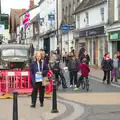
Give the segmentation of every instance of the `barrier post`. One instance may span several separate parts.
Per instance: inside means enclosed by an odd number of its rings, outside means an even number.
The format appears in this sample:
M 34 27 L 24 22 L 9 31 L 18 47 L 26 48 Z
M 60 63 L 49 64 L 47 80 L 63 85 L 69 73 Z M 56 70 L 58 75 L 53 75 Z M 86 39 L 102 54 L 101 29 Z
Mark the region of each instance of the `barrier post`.
M 18 92 L 13 92 L 13 120 L 18 120 L 18 105 L 17 100 Z
M 57 106 L 57 97 L 56 86 L 56 82 L 54 78 L 53 83 L 53 88 L 52 101 L 52 109 L 51 113 L 58 113 Z

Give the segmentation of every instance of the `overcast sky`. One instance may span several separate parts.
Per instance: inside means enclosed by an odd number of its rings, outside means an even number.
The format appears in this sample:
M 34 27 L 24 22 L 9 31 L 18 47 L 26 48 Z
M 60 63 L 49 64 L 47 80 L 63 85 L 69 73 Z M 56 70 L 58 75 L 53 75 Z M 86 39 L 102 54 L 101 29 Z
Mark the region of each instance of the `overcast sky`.
M 29 1 L 31 0 L 1 0 L 2 8 L 2 13 L 6 13 L 9 14 L 10 12 L 10 8 L 15 8 L 19 9 L 24 8 L 28 8 L 29 6 Z M 33 0 L 35 1 L 35 5 L 36 4 L 41 0 Z

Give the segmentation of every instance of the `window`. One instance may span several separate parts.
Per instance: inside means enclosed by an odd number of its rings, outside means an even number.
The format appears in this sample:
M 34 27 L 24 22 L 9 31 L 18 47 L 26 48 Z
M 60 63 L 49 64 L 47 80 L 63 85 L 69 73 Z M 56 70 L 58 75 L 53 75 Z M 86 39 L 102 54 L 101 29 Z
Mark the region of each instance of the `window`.
M 81 27 L 80 26 L 80 17 L 81 16 L 77 15 L 77 28 Z
M 63 10 L 63 17 L 64 15 L 64 8 Z
M 101 19 L 103 23 L 104 20 L 104 8 L 102 8 L 100 9 L 101 15 Z
M 86 14 L 86 24 L 89 24 L 89 15 L 87 11 Z
M 119 19 L 119 9 L 118 0 L 114 0 L 114 21 L 118 21 Z
M 71 20 L 71 4 L 69 4 L 69 23 Z

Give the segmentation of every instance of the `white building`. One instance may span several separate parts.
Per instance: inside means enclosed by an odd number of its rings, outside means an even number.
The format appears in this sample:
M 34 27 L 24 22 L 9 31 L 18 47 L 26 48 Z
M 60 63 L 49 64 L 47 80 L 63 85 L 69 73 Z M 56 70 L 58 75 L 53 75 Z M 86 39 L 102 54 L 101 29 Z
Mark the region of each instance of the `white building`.
M 83 0 L 76 9 L 74 14 L 76 15 L 76 29 L 74 33 L 74 37 L 76 40 L 76 47 L 78 48 L 78 52 L 80 47 L 85 47 L 88 51 L 89 56 L 90 54 L 91 60 L 91 65 L 95 65 L 99 66 L 101 65 L 101 61 L 104 55 L 104 53 L 108 51 L 108 38 L 106 32 L 106 25 L 108 22 L 108 7 L 107 0 L 97 0 L 99 1 L 93 0 Z
M 43 49 L 48 53 L 52 50 L 55 50 L 57 47 L 57 39 L 56 35 L 57 23 L 56 8 L 57 10 L 56 6 L 57 8 L 56 0 L 42 0 L 39 2 L 40 10 L 40 29 L 39 27 L 40 33 L 40 43 L 39 41 L 40 45 L 39 43 L 40 46 L 39 47 Z M 59 28 L 61 23 L 62 17 L 61 4 L 61 0 L 58 0 L 58 28 Z M 49 15 L 53 15 L 55 19 L 56 20 L 51 21 L 53 20 L 50 21 L 48 17 Z
M 38 46 L 38 42 L 37 39 L 34 39 L 33 25 L 32 21 L 31 23 L 30 25 L 26 30 L 23 24 L 23 21 L 25 17 L 26 12 L 20 16 L 20 25 L 17 29 L 17 31 L 20 31 L 16 34 L 18 34 L 18 39 L 22 40 L 25 44 L 28 44 L 33 43 L 34 47 L 36 48 Z M 29 10 L 30 17 L 30 21 L 31 21 L 34 19 L 37 14 L 39 14 L 40 10 L 40 7 L 38 6 L 35 7 Z

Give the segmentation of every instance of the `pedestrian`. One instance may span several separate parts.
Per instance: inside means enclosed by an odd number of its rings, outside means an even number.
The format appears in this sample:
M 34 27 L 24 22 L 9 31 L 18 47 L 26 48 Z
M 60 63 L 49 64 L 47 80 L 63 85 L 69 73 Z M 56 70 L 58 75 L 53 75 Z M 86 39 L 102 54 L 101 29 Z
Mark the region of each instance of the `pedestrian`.
M 119 80 L 120 78 L 120 52 L 118 50 L 117 55 L 118 60 L 119 58 L 119 67 L 118 70 L 119 68 L 118 74 Z
M 31 84 L 33 88 L 32 92 L 31 97 L 32 104 L 31 107 L 35 107 L 36 106 L 37 94 L 39 89 L 40 89 L 39 94 L 40 106 L 43 107 L 44 98 L 45 86 L 43 84 L 43 80 L 45 76 L 46 78 L 48 70 L 48 65 L 47 65 L 45 60 L 43 59 L 42 61 L 41 57 L 41 53 L 39 50 L 37 53 L 36 51 L 35 57 L 35 61 L 32 62 L 30 66 L 30 70 Z
M 104 57 L 101 64 L 102 69 L 104 73 L 103 82 L 104 83 L 106 79 L 107 76 L 107 84 L 110 84 L 110 72 L 112 71 L 113 67 L 112 58 L 111 60 L 110 55 L 108 51 L 104 56 Z
M 34 47 L 32 43 L 30 45 L 30 56 L 33 56 L 34 54 Z
M 63 64 L 65 61 L 65 49 L 64 48 L 62 52 Z
M 114 78 L 115 78 L 115 82 L 118 82 L 117 78 L 118 79 L 119 65 L 119 59 L 117 57 L 117 53 L 115 53 L 114 56 L 113 61 L 113 65 L 112 75 L 111 78 L 112 76 L 111 81 L 112 83 Z
M 80 47 L 79 54 L 79 58 L 83 55 L 86 49 L 83 47 L 81 49 Z
M 70 87 L 73 87 L 73 80 L 74 82 L 74 87 L 76 87 L 77 81 L 77 62 L 75 56 L 71 56 L 71 57 L 68 63 L 68 67 L 70 79 Z
M 88 78 L 90 70 L 88 65 L 86 61 L 88 59 L 84 58 L 83 57 L 82 63 L 78 66 L 77 70 L 80 71 L 81 71 L 81 75 L 77 82 L 77 87 L 73 89 L 76 91 L 79 90 L 80 84 L 84 78 L 88 80 Z
M 80 57 L 80 61 L 81 63 L 83 59 L 86 58 L 86 64 L 88 64 L 89 66 L 90 58 L 88 54 L 88 51 L 86 49 L 84 52 Z

